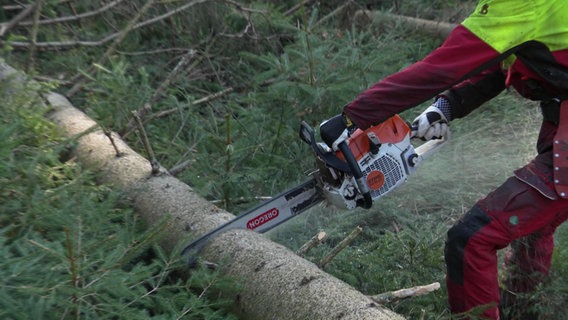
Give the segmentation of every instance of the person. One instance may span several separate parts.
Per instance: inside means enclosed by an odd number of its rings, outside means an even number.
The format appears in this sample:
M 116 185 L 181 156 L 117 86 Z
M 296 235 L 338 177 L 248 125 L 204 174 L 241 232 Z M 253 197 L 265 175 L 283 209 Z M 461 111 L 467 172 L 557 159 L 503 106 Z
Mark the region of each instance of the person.
M 463 117 L 510 86 L 523 97 L 540 102 L 543 119 L 536 145 L 537 155 L 526 165 L 519 169 L 499 187 L 480 200 L 448 231 L 444 251 L 447 270 L 446 281 L 450 309 L 453 314 L 464 313 L 481 310 L 481 318 L 504 319 L 508 316 L 500 311 L 499 304 L 515 305 L 515 296 L 533 289 L 549 271 L 553 246 L 553 235 L 556 228 L 568 218 L 568 94 L 568 0 L 481 0 L 471 14 L 452 31 L 442 45 L 421 60 L 398 72 L 386 77 L 361 93 L 343 108 L 343 112 L 320 124 L 321 139 L 334 149 L 347 138 L 354 128 L 364 129 L 380 123 L 394 115 L 432 99 L 433 103 L 413 121 L 417 136 L 426 140 L 441 137 L 448 131 L 448 121 Z M 505 290 L 499 290 L 497 250 L 509 248 L 510 252 L 506 255 L 507 277 Z M 529 306 L 522 306 L 514 319 L 536 319 L 527 314 Z

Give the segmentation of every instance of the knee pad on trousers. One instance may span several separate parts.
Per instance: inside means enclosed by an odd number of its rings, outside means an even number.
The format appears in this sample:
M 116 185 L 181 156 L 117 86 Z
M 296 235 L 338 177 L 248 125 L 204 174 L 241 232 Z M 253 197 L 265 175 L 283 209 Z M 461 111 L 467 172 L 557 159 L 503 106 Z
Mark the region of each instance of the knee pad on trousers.
M 447 236 L 444 253 L 446 262 L 448 279 L 458 284 L 463 284 L 463 266 L 465 249 L 470 238 L 482 228 L 491 222 L 491 218 L 480 208 L 476 205 L 447 232 Z

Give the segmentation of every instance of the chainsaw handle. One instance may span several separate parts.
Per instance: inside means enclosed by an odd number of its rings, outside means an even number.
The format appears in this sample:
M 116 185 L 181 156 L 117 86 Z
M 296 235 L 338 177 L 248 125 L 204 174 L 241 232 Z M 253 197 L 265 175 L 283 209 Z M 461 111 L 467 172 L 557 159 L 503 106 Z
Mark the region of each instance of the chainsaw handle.
M 445 135 L 441 138 L 433 139 L 427 141 L 421 145 L 415 148 L 415 152 L 416 156 L 411 161 L 411 166 L 415 166 L 424 159 L 437 152 L 439 148 L 441 148 L 450 139 L 451 133 L 449 128 Z M 412 133 L 411 138 L 417 138 L 415 135 L 416 129 L 412 126 Z
M 361 169 L 358 164 L 346 141 L 342 141 L 338 146 L 339 149 L 342 153 L 355 179 L 357 186 L 363 197 L 363 202 L 357 204 L 366 209 L 372 208 L 372 202 L 373 202 L 370 191 L 364 178 Z

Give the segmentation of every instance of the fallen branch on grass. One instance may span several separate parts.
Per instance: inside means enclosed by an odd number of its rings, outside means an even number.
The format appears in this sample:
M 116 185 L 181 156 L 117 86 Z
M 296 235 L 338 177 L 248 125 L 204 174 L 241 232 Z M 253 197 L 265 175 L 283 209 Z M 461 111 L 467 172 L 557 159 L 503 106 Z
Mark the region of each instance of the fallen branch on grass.
M 372 296 L 369 296 L 372 300 L 380 304 L 388 303 L 400 300 L 411 297 L 419 296 L 424 295 L 439 289 L 440 287 L 440 283 L 436 282 L 428 285 L 419 286 L 392 291 Z
M 296 254 L 301 257 L 302 257 L 311 249 L 322 243 L 327 237 L 327 235 L 324 231 L 320 231 L 301 247 L 297 250 Z
M 337 254 L 355 240 L 356 237 L 362 232 L 362 228 L 359 226 L 357 226 L 354 231 L 353 231 L 335 247 L 334 247 L 330 253 L 321 260 L 318 264 L 319 267 L 323 269 Z

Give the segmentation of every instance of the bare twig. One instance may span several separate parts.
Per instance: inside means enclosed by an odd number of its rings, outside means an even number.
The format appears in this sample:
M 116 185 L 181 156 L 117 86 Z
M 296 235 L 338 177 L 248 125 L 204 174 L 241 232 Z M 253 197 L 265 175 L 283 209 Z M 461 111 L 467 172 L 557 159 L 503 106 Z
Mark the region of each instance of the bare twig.
M 354 231 L 353 231 L 335 247 L 334 247 L 330 253 L 319 262 L 318 266 L 323 269 L 337 254 L 355 240 L 358 235 L 362 232 L 362 228 L 359 226 L 357 226 Z
M 43 5 L 44 0 L 38 0 L 35 4 L 35 8 L 33 18 L 33 26 L 31 32 L 31 46 L 28 54 L 28 58 L 26 66 L 26 73 L 30 73 L 34 70 L 35 66 L 36 43 L 37 37 L 38 27 L 38 23 Z
M 312 237 L 312 238 L 296 251 L 296 254 L 301 257 L 302 257 L 311 249 L 315 247 L 321 243 L 327 238 L 327 234 L 323 231 L 321 231 Z
M 6 12 L 11 11 L 17 11 L 25 9 L 30 5 L 20 4 L 9 4 L 7 5 L 3 5 L 2 4 L 1 9 Z
M 303 0 L 302 2 L 297 4 L 288 10 L 284 13 L 284 16 L 288 16 L 292 14 L 303 6 L 304 6 L 311 2 L 313 0 Z
M 186 106 L 186 108 L 204 103 L 209 102 L 230 93 L 234 91 L 234 89 L 232 88 L 228 88 L 223 90 L 205 97 L 194 101 Z M 170 108 L 172 109 L 164 110 L 162 111 L 151 115 L 148 119 L 148 121 L 154 119 L 168 116 L 180 110 L 177 108 Z
M 38 2 L 35 3 L 26 7 L 17 15 L 10 21 L 7 23 L 0 24 L 0 37 L 3 37 L 6 33 L 7 32 L 17 25 L 20 21 L 24 19 L 30 14 L 34 11 L 35 8 L 38 4 Z
M 70 22 L 79 20 L 99 15 L 112 8 L 124 1 L 125 0 L 116 0 L 109 3 L 98 9 L 91 11 L 71 16 L 59 17 L 58 18 L 42 20 L 38 21 L 38 25 L 44 25 L 60 23 Z M 20 26 L 29 26 L 33 24 L 33 21 L 24 21 L 18 24 Z
M 87 41 L 80 41 L 82 40 L 74 41 L 50 42 L 45 42 L 37 43 L 37 47 L 45 50 L 52 49 L 69 49 L 81 46 L 90 47 L 97 47 L 105 44 L 121 36 L 124 31 L 120 31 L 106 36 L 99 40 Z M 212 0 L 195 0 L 184 5 L 174 9 L 162 15 L 149 19 L 133 25 L 130 31 L 141 28 L 165 19 L 201 3 L 207 2 Z M 9 44 L 15 48 L 28 48 L 30 43 L 14 41 Z
M 147 135 L 141 120 L 137 113 L 136 112 L 132 112 L 132 114 L 138 125 L 138 127 L 144 147 L 150 160 L 150 162 L 152 170 L 152 174 L 156 174 L 160 172 L 160 167 L 149 142 Z
M 190 166 L 196 161 L 194 160 L 186 160 L 176 165 L 167 171 L 170 173 L 170 175 L 175 176 Z
M 133 28 L 136 24 L 136 23 L 146 12 L 153 4 L 155 0 L 148 0 L 133 19 L 127 24 L 126 28 L 121 31 L 118 36 L 111 45 L 105 52 L 101 58 L 99 59 L 97 64 L 102 65 L 106 62 L 109 56 L 111 55 L 126 36 Z M 82 73 L 78 73 L 73 79 L 72 81 L 77 83 L 67 92 L 67 96 L 69 97 L 73 96 L 76 92 L 80 90 L 83 85 L 86 81 L 86 79 Z M 92 67 L 86 72 L 89 74 L 94 72 L 98 69 Z
M 138 116 L 142 119 L 150 112 L 152 108 L 154 103 L 164 94 L 164 92 L 171 83 L 177 76 L 187 65 L 192 58 L 196 55 L 196 51 L 192 49 L 182 56 L 182 57 L 176 66 L 154 92 L 149 101 L 145 103 L 143 107 L 137 111 Z M 133 129 L 134 125 L 132 120 L 126 125 L 125 133 Z
M 419 286 L 392 291 L 372 296 L 369 297 L 377 303 L 382 304 L 396 301 L 411 297 L 424 295 L 439 289 L 440 287 L 440 283 L 436 282 L 428 285 Z
M 314 24 L 311 28 L 315 28 L 331 18 L 338 14 L 342 12 L 345 8 L 354 4 L 353 0 L 350 0 L 348 1 L 339 7 L 334 10 L 330 13 L 315 23 Z
M 264 14 L 268 11 L 264 10 L 260 10 L 248 8 L 242 7 L 244 6 L 240 3 L 235 1 L 229 0 L 223 0 L 224 2 L 232 5 L 236 7 L 237 10 L 250 13 L 259 13 Z
M 120 157 L 122 154 L 118 148 L 116 144 L 112 135 L 111 131 L 107 129 L 103 129 L 104 134 L 108 137 L 115 151 L 116 155 L 116 157 Z
M 181 109 L 187 109 L 193 106 L 199 105 L 213 100 L 225 95 L 233 91 L 233 88 L 228 88 L 221 91 L 202 98 L 189 103 L 183 107 Z M 147 123 L 155 119 L 165 117 L 180 111 L 181 108 L 172 108 L 170 109 L 164 110 L 150 115 L 141 121 L 144 123 Z M 121 135 L 121 136 L 126 137 L 132 133 L 133 129 L 132 127 L 127 127 Z

